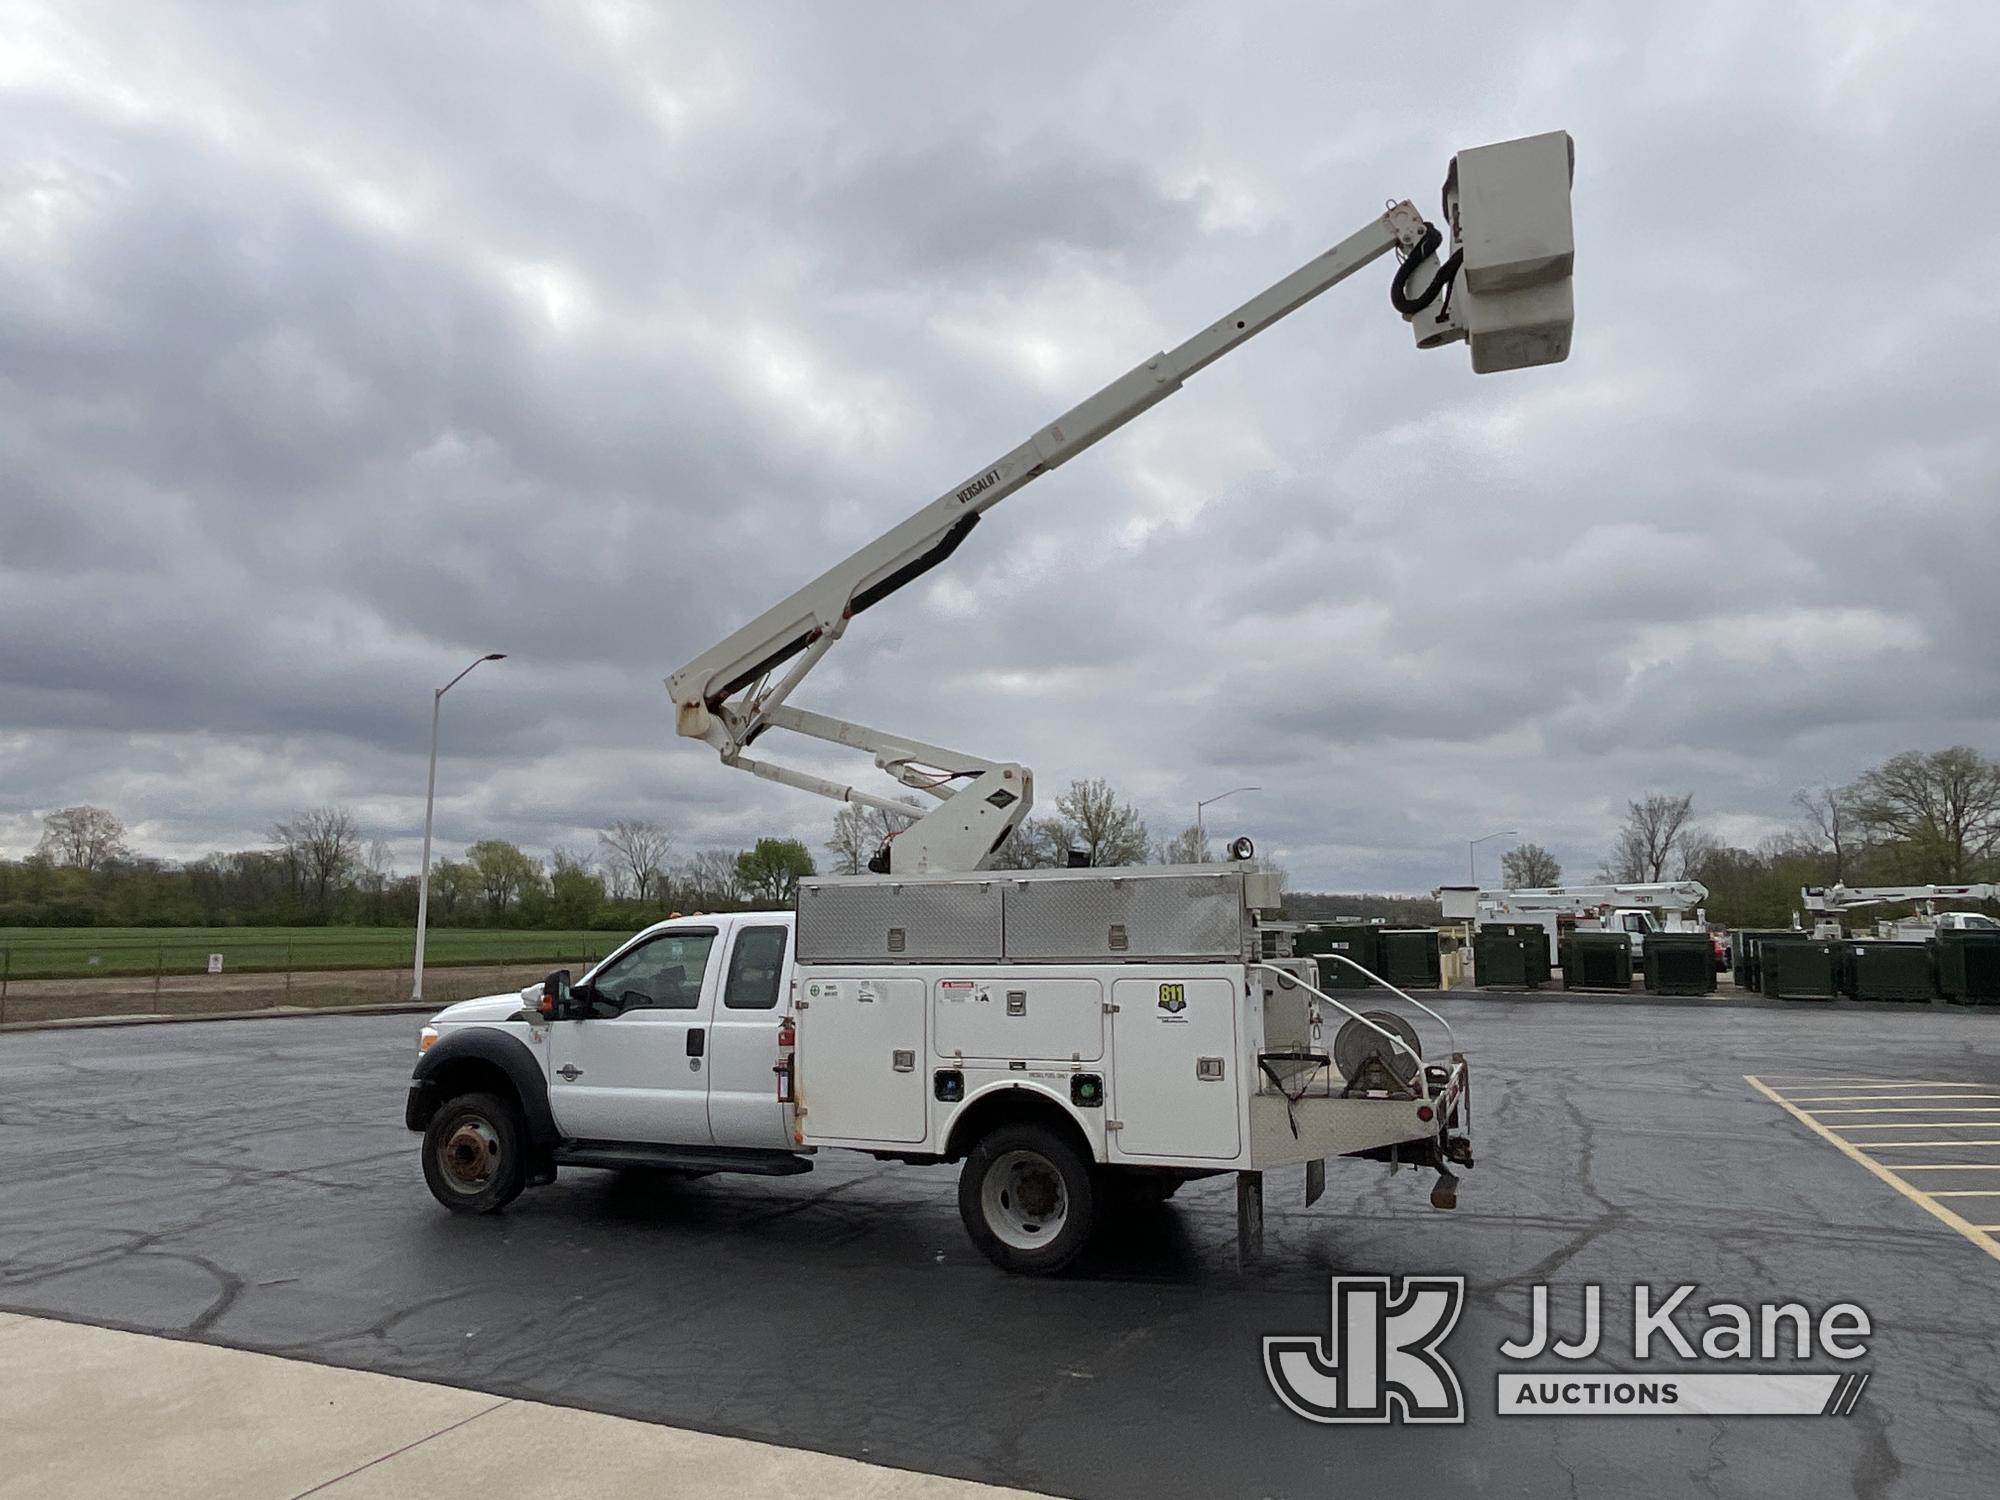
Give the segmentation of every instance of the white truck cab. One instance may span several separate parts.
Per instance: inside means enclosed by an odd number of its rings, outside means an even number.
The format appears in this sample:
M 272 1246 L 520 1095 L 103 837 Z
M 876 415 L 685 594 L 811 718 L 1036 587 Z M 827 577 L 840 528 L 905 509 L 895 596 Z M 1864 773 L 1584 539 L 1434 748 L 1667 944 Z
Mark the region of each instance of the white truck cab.
M 1991 916 L 1976 912 L 1954 912 L 1938 912 L 1934 926 L 1936 931 L 1967 931 L 2000 932 L 2000 921 Z
M 514 993 L 462 1001 L 439 1012 L 422 1031 L 422 1057 L 457 1055 L 469 1029 L 484 1038 L 505 1037 L 534 1063 L 554 1127 L 569 1139 L 785 1151 L 793 1147 L 790 1113 L 773 1086 L 780 1023 L 790 979 L 793 913 L 780 911 L 677 918 L 647 927 L 567 987 L 571 1007 L 558 1016 L 541 1010 L 546 980 Z

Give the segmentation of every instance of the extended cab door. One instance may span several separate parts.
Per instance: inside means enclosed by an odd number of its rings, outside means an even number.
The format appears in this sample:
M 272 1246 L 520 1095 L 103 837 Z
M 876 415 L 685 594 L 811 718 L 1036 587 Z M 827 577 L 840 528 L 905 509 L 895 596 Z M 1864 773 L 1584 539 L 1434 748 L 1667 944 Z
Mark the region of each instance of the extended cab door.
M 686 926 L 660 931 L 614 957 L 590 977 L 590 1016 L 550 1023 L 550 1102 L 557 1125 L 565 1135 L 579 1139 L 703 1146 L 712 1144 L 708 1115 L 708 1037 L 721 967 L 716 926 Z
M 791 972 L 791 924 L 774 916 L 752 915 L 733 925 L 711 1030 L 708 1108 L 713 1140 L 719 1147 L 792 1148 L 790 1106 L 777 1098 L 778 1024 L 785 1007 Z

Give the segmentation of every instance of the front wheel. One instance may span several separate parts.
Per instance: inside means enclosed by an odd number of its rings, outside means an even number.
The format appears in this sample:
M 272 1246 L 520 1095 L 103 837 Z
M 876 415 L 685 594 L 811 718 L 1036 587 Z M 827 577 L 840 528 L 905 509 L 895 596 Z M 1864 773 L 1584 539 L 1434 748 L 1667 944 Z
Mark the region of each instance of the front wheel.
M 1005 1270 L 1029 1274 L 1049 1274 L 1063 1269 L 1080 1253 L 1090 1236 L 1095 1210 L 1095 1194 L 1089 1165 L 1061 1135 L 1039 1124 L 1005 1125 L 982 1138 L 968 1155 L 959 1178 L 959 1208 L 969 1236 L 986 1257 Z
M 473 1093 L 450 1098 L 435 1113 L 424 1135 L 423 1166 L 426 1182 L 435 1199 L 453 1212 L 475 1214 L 491 1213 L 504 1207 L 522 1192 L 527 1178 L 523 1128 L 518 1109 L 509 1101 L 491 1094 Z

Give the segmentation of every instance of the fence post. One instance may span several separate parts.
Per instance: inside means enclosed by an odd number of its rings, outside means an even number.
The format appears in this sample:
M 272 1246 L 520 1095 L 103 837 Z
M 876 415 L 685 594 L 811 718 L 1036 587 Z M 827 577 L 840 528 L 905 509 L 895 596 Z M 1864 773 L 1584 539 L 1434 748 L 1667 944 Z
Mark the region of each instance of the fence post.
M 157 1002 L 160 994 L 164 960 L 164 945 L 159 943 L 156 947 L 156 962 L 154 995 Z
M 285 986 L 285 996 L 286 1004 L 290 1003 L 292 991 L 292 975 L 293 953 L 291 941 L 287 940 L 286 945 Z
M 6 999 L 11 970 L 11 945 L 0 946 L 0 1024 L 4 1024 L 6 1013 Z

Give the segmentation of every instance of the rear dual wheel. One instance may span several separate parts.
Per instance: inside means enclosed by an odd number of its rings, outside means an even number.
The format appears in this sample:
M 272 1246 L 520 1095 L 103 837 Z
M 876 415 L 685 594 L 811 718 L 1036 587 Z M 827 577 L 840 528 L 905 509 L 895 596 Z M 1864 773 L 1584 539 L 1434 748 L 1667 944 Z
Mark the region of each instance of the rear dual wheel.
M 1082 1251 L 1090 1236 L 1096 1209 L 1095 1185 L 1089 1165 L 1061 1134 L 1039 1124 L 1018 1124 L 999 1127 L 981 1139 L 968 1154 L 959 1180 L 959 1207 L 967 1232 L 980 1251 L 1002 1269 L 1027 1274 L 1049 1274 L 1065 1268 Z

